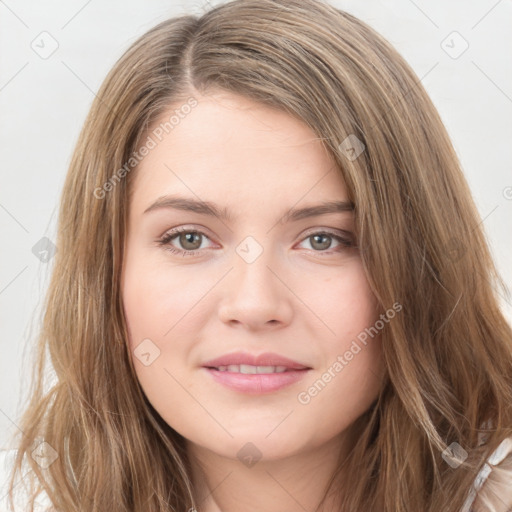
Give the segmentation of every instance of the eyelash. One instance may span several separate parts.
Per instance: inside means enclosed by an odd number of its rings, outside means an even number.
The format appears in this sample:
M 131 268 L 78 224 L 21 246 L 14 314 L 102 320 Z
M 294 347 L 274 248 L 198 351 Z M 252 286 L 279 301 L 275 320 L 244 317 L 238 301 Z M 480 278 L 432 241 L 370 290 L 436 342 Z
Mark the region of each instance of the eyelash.
M 194 251 L 178 249 L 168 244 L 181 233 L 189 233 L 198 234 L 209 239 L 209 237 L 203 232 L 199 230 L 187 228 L 177 228 L 166 233 L 157 241 L 158 245 L 171 252 L 176 254 L 180 254 L 184 257 L 189 256 L 195 257 L 200 255 L 203 250 L 199 249 L 192 250 Z M 355 247 L 355 244 L 351 240 L 333 232 L 325 230 L 321 230 L 321 231 L 309 233 L 302 241 L 303 241 L 316 235 L 326 235 L 340 242 L 341 246 L 341 250 Z M 323 255 L 328 255 L 336 253 L 338 251 L 316 251 L 312 249 L 310 251 Z

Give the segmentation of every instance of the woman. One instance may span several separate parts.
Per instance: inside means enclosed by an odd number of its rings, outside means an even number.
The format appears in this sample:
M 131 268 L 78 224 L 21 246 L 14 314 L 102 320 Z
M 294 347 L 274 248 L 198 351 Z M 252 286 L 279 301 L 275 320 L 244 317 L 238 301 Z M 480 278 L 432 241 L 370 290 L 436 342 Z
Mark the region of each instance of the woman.
M 356 18 L 317 0 L 234 0 L 198 17 L 186 16 L 165 21 L 140 38 L 115 65 L 97 95 L 78 142 L 63 191 L 55 268 L 48 294 L 33 396 L 20 424 L 16 469 L 20 471 L 25 457 L 56 510 L 164 511 L 271 511 L 504 511 L 511 505 L 512 333 L 498 306 L 493 284 L 499 282 L 471 196 L 444 126 L 416 75 L 388 42 Z M 46 391 L 43 376 L 47 348 L 57 381 Z

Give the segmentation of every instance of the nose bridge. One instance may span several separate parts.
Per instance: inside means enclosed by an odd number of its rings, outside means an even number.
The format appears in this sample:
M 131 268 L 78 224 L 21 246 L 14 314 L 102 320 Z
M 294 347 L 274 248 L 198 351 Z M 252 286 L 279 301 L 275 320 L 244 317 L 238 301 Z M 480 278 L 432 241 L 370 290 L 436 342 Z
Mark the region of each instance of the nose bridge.
M 276 278 L 270 270 L 275 264 L 278 258 L 273 257 L 271 249 L 262 239 L 261 241 L 250 235 L 242 240 L 235 249 L 236 255 L 234 261 L 236 286 L 249 285 L 251 289 L 257 288 L 260 292 L 266 289 L 273 288 L 271 281 Z M 245 290 L 246 293 L 251 290 Z
M 220 308 L 219 313 L 223 321 L 236 321 L 248 325 L 255 325 L 278 321 L 282 323 L 288 323 L 291 313 L 291 306 L 288 288 L 276 276 L 279 257 L 273 255 L 271 249 L 253 236 L 248 236 L 235 247 L 235 253 L 233 257 L 233 270 L 231 278 L 227 282 L 227 287 Z
M 266 252 L 262 242 L 251 235 L 248 235 L 239 243 L 235 250 L 238 255 L 246 264 L 250 265 L 260 259 L 264 252 Z

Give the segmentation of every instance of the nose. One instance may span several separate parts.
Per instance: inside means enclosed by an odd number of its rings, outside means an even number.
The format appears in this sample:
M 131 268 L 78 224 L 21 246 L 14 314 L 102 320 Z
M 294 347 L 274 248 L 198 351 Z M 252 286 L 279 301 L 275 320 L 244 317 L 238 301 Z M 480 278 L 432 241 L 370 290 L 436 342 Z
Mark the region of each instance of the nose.
M 277 258 L 272 258 L 270 250 L 266 249 L 253 261 L 245 259 L 236 252 L 233 256 L 233 269 L 223 281 L 222 296 L 218 311 L 219 318 L 222 322 L 232 325 L 241 325 L 250 330 L 271 329 L 277 329 L 289 324 L 293 315 L 292 301 L 293 295 L 292 288 L 287 281 L 285 273 L 277 262 Z

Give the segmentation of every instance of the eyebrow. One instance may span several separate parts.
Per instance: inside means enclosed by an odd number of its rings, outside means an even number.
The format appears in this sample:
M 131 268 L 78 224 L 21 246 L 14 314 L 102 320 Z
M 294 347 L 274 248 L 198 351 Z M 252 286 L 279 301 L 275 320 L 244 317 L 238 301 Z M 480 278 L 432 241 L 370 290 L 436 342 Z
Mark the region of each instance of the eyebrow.
M 178 196 L 171 196 L 160 197 L 144 211 L 144 214 L 154 210 L 171 208 L 214 217 L 222 221 L 232 222 L 234 217 L 227 207 L 221 208 L 214 203 L 208 201 L 204 201 Z M 282 223 L 299 221 L 306 218 L 333 213 L 346 212 L 350 212 L 354 211 L 354 204 L 349 201 L 337 201 L 333 200 L 323 202 L 318 204 L 301 208 L 292 208 L 285 212 L 280 221 Z

